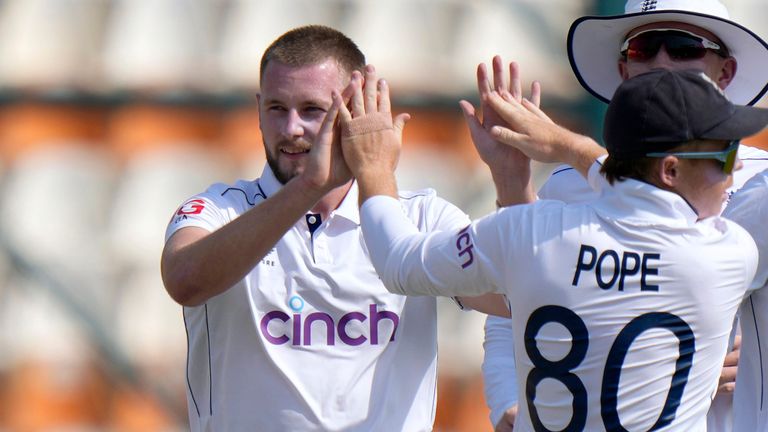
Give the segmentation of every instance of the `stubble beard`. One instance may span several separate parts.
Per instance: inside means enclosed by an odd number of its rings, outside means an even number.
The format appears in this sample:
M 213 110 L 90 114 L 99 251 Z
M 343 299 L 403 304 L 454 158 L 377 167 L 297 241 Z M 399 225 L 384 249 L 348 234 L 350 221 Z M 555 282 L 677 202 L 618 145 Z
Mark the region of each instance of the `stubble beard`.
M 302 168 L 295 164 L 291 164 L 288 168 L 284 170 L 280 168 L 279 157 L 279 148 L 283 147 L 284 142 L 280 142 L 276 147 L 275 155 L 268 151 L 265 143 L 265 152 L 268 165 L 274 174 L 277 180 L 283 185 L 288 183 L 292 179 L 300 174 L 302 170 Z

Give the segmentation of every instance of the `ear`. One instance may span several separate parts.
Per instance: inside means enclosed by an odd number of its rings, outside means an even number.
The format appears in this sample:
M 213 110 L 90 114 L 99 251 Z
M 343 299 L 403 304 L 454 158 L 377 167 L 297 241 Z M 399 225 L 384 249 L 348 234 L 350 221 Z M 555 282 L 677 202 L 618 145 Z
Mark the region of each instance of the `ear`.
M 620 77 L 621 76 L 622 80 L 627 80 L 629 76 L 627 65 L 627 61 L 622 58 L 618 60 L 618 62 L 617 66 Z
M 720 73 L 718 77 L 717 83 L 720 88 L 724 90 L 730 83 L 734 78 L 737 71 L 737 60 L 733 57 L 729 57 L 724 60 L 720 69 Z
M 680 182 L 680 169 L 679 164 L 680 160 L 674 156 L 667 156 L 659 160 L 658 165 L 659 170 L 657 174 L 657 179 L 664 189 L 676 189 Z

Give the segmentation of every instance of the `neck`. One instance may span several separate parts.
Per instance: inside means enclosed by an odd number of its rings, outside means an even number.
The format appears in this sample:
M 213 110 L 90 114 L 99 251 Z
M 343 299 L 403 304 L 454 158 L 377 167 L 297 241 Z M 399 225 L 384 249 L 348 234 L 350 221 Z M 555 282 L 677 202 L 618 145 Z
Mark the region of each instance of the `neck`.
M 323 220 L 327 219 L 332 211 L 336 209 L 341 203 L 348 192 L 352 184 L 352 180 L 342 185 L 333 189 L 326 194 L 312 207 L 311 212 L 320 214 Z

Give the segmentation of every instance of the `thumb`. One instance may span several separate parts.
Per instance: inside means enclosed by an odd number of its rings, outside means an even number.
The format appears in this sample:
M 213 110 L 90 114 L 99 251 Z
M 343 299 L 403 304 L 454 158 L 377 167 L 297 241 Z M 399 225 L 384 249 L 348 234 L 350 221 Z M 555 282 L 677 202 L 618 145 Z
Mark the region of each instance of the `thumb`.
M 397 135 L 399 141 L 402 143 L 402 135 L 405 125 L 411 118 L 410 114 L 406 113 L 403 113 L 396 116 L 394 120 L 393 125 L 394 130 Z
M 478 137 L 483 127 L 476 115 L 476 113 L 473 105 L 466 101 L 462 99 L 459 103 L 463 113 L 466 122 L 470 130 L 470 132 L 474 142 L 475 137 Z
M 490 131 L 491 135 L 496 139 L 504 144 L 514 147 L 518 149 L 528 156 L 526 135 L 518 133 L 508 128 L 500 126 L 493 126 Z

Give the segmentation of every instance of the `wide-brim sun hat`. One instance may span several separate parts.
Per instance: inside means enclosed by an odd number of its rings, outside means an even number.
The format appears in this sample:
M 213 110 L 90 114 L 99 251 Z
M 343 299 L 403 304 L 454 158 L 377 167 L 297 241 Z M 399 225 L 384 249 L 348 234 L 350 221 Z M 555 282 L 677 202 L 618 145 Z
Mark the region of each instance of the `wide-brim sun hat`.
M 576 77 L 584 88 L 604 102 L 609 102 L 622 80 L 618 67 L 620 47 L 628 33 L 634 28 L 651 23 L 669 21 L 691 24 L 709 31 L 718 37 L 726 46 L 737 62 L 736 74 L 724 92 L 736 104 L 751 105 L 757 102 L 768 89 L 768 44 L 752 31 L 741 25 L 730 20 L 727 10 L 718 0 L 629 0 L 625 7 L 625 14 L 610 16 L 587 16 L 577 19 L 571 26 L 568 34 L 567 45 L 569 60 Z

